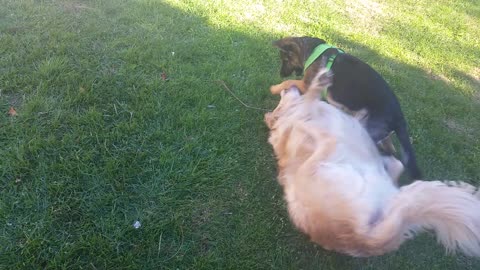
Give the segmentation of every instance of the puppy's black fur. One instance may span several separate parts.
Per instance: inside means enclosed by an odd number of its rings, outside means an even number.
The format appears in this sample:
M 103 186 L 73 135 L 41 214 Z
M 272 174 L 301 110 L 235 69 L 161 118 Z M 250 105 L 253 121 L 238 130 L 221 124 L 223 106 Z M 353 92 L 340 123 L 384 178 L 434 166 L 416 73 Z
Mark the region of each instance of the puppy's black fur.
M 336 58 L 331 68 L 333 72 L 333 83 L 328 89 L 328 98 L 341 105 L 354 112 L 366 109 L 367 113 L 365 127 L 374 141 L 378 143 L 387 138 L 392 131 L 396 133 L 403 150 L 402 161 L 413 179 L 421 179 L 422 175 L 417 165 L 414 151 L 409 138 L 406 121 L 396 97 L 380 74 L 367 64 L 355 57 L 346 53 L 339 53 Z M 282 65 L 280 73 L 282 77 L 290 76 L 294 71 L 297 75 L 303 74 L 304 63 L 316 47 L 326 41 L 317 38 L 307 37 L 289 37 L 274 42 L 275 46 L 279 48 L 282 61 Z M 336 48 L 331 48 L 309 66 L 305 73 L 302 81 L 289 81 L 298 82 L 300 90 L 306 90 L 322 65 L 321 59 L 337 52 Z

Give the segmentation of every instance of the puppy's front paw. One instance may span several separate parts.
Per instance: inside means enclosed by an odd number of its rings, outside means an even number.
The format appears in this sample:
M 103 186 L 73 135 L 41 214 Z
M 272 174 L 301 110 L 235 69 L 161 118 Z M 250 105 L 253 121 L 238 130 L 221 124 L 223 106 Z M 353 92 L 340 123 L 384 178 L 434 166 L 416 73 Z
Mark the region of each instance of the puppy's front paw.
M 283 88 L 282 84 L 278 84 L 276 85 L 272 85 L 270 88 L 270 92 L 275 95 L 276 94 L 280 94 L 283 89 Z

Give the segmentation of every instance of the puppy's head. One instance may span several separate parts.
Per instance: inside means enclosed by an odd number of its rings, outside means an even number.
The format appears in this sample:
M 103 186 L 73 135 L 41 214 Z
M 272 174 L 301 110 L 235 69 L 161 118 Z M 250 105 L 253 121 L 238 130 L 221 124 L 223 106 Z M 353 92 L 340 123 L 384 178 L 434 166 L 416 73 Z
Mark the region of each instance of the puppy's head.
M 322 43 L 326 42 L 318 38 L 304 37 L 288 37 L 273 42 L 273 45 L 280 50 L 280 56 L 282 63 L 280 74 L 283 78 L 291 75 L 295 71 L 297 77 L 303 73 L 304 63 L 309 56 L 312 52 L 315 47 Z

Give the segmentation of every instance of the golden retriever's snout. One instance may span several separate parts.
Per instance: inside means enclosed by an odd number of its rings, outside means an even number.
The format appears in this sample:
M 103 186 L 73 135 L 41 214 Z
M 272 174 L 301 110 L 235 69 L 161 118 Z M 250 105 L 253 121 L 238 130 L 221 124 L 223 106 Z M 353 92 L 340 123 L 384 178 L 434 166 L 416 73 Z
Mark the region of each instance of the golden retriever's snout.
M 296 85 L 293 85 L 288 88 L 284 89 L 280 92 L 280 96 L 282 97 L 286 94 L 291 91 L 295 91 L 299 92 L 300 91 Z

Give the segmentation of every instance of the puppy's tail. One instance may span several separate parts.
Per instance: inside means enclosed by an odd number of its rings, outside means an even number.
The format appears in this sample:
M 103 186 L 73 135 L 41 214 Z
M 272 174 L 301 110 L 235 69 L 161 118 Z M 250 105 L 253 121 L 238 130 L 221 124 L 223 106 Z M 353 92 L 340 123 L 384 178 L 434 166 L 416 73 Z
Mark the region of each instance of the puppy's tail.
M 433 230 L 439 242 L 446 248 L 447 252 L 461 251 L 467 255 L 474 256 L 480 256 L 480 205 L 479 194 L 473 186 L 465 183 L 456 183 L 452 182 L 444 183 L 437 181 L 417 181 L 410 185 L 402 187 L 400 191 L 384 209 L 383 218 L 363 234 L 365 243 L 368 243 L 364 250 L 369 250 L 370 255 L 379 255 L 396 249 L 407 239 L 424 230 Z
M 323 56 L 320 63 L 321 68 L 320 69 L 312 81 L 305 94 L 305 100 L 309 101 L 313 101 L 318 99 L 320 96 L 321 91 L 326 91 L 327 88 L 332 85 L 333 72 L 325 68 L 323 68 L 326 64 L 327 57 Z

